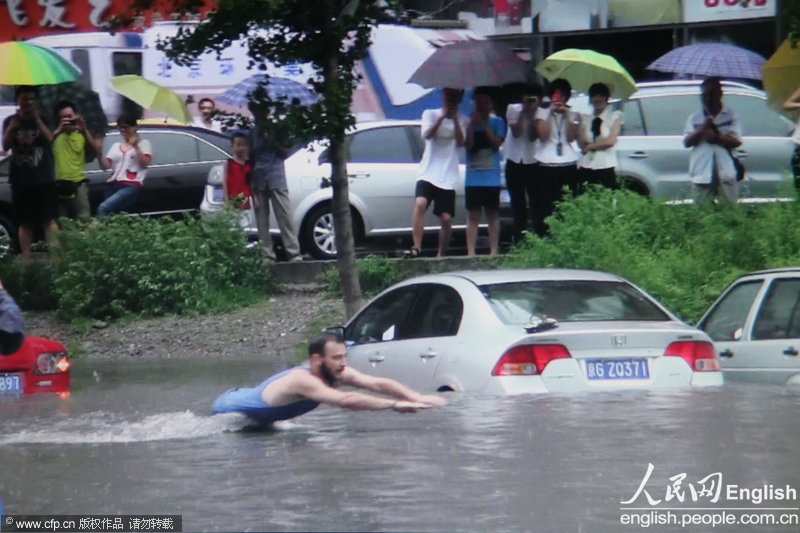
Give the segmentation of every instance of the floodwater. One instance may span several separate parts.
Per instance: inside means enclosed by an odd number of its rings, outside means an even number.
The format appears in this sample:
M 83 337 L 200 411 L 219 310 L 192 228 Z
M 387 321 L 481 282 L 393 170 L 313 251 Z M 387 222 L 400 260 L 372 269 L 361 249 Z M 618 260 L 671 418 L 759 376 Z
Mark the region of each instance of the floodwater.
M 261 361 L 125 361 L 111 362 L 78 361 L 74 368 L 72 395 L 65 399 L 50 395 L 0 399 L 0 498 L 7 514 L 121 515 L 142 514 L 182 515 L 183 531 L 400 531 L 457 532 L 797 531 L 799 497 L 785 487 L 800 490 L 798 427 L 800 419 L 800 389 L 736 383 L 705 390 L 504 397 L 452 394 L 448 406 L 410 414 L 344 411 L 325 406 L 267 432 L 240 431 L 248 424 L 238 415 L 209 416 L 209 405 L 216 394 L 231 386 L 254 384 L 276 368 Z M 763 491 L 759 502 L 726 493 L 730 486 L 782 488 L 787 496 L 777 499 L 775 490 Z M 793 520 L 793 525 L 709 525 L 728 508 L 728 520 Z M 674 520 L 696 519 L 700 525 L 643 527 L 641 520 Z M 625 525 L 634 513 L 641 521 Z M 713 503 L 715 483 L 722 489 Z M 639 492 L 650 464 L 653 470 Z

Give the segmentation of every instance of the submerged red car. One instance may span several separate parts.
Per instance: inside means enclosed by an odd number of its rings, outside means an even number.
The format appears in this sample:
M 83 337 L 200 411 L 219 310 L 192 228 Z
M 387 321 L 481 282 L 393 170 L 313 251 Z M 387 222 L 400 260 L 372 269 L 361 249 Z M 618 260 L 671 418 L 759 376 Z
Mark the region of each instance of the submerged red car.
M 18 350 L 8 355 L 0 355 L 0 395 L 11 394 L 26 394 L 42 392 L 52 392 L 59 393 L 68 392 L 70 388 L 70 363 L 66 349 L 63 344 L 57 341 L 28 334 Z

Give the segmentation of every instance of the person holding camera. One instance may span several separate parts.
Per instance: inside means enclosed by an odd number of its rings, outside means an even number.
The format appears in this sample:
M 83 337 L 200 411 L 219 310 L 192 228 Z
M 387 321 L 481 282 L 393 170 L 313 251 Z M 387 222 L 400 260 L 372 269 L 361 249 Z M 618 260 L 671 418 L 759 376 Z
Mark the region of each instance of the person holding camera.
M 17 111 L 3 122 L 3 133 L 2 146 L 4 151 L 11 151 L 9 170 L 9 181 L 11 186 L 13 218 L 20 224 L 18 232 L 20 249 L 23 261 L 28 262 L 32 259 L 32 246 L 35 230 L 38 225 L 44 229 L 47 240 L 52 243 L 57 226 L 55 221 L 58 208 L 55 188 L 54 163 L 51 145 L 54 137 L 42 120 L 36 104 L 38 93 L 34 86 L 18 86 L 15 91 Z
M 731 151 L 741 144 L 741 128 L 735 112 L 722 104 L 722 89 L 720 79 L 716 77 L 711 77 L 704 80 L 701 85 L 702 109 L 691 115 L 687 120 L 685 129 L 684 146 L 691 149 L 689 167 L 689 171 L 693 189 L 693 196 L 696 203 L 710 200 L 717 197 L 735 205 L 738 198 L 739 190 L 736 167 Z
M 539 163 L 534 210 L 534 228 L 538 235 L 543 236 L 548 232 L 544 220 L 553 213 L 556 203 L 561 197 L 563 188 L 567 186 L 574 193 L 577 187 L 577 162 L 580 154 L 573 148 L 573 142 L 578 138 L 581 119 L 580 114 L 570 111 L 568 103 L 572 88 L 567 80 L 559 78 L 552 81 L 547 89 L 550 100 L 550 107 L 537 112 L 536 128 L 540 143 L 536 151 L 536 158 Z
M 442 105 L 440 109 L 428 109 L 423 112 L 421 118 L 421 133 L 425 146 L 415 187 L 415 198 L 412 210 L 412 246 L 408 253 L 409 257 L 414 258 L 420 256 L 424 229 L 424 217 L 429 206 L 433 205 L 433 212 L 440 220 L 439 238 L 437 256 L 442 258 L 446 253 L 450 239 L 453 218 L 455 214 L 455 189 L 459 179 L 459 151 L 464 145 L 468 118 L 461 114 L 458 109 L 463 97 L 463 90 L 454 88 L 443 88 L 442 93 Z
M 467 212 L 466 243 L 468 256 L 475 255 L 478 228 L 482 211 L 485 215 L 488 227 L 490 255 L 494 255 L 498 252 L 499 234 L 499 221 L 498 212 L 500 200 L 501 178 L 500 157 L 499 148 L 503 144 L 506 127 L 503 119 L 493 114 L 491 89 L 487 87 L 478 87 L 473 91 L 474 106 L 467 126 L 465 144 L 467 152 L 465 186 L 465 205 Z
M 55 163 L 56 189 L 60 216 L 75 219 L 88 220 L 91 214 L 89 201 L 88 182 L 85 176 L 85 166 L 87 161 L 93 159 L 100 150 L 102 141 L 95 140 L 89 131 L 82 116 L 77 113 L 75 103 L 66 100 L 58 103 L 55 108 L 58 125 L 53 132 L 53 152 Z
M 522 233 L 529 228 L 529 217 L 532 213 L 534 204 L 537 167 L 537 161 L 535 157 L 535 150 L 538 143 L 538 137 L 534 126 L 536 115 L 543 92 L 542 88 L 538 83 L 520 85 L 520 91 L 514 99 L 522 101 L 509 104 L 506 110 L 507 131 L 505 138 L 505 149 L 506 163 L 505 170 L 506 184 L 510 197 L 513 221 L 513 238 L 516 243 L 522 238 Z

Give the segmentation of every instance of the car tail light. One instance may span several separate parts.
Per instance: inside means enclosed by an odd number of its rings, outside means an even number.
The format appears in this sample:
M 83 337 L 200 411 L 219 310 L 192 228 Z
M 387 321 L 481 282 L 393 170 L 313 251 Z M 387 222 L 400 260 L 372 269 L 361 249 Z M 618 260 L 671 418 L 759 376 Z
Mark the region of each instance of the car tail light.
M 677 341 L 670 344 L 664 352 L 664 356 L 674 356 L 683 358 L 692 370 L 701 372 L 704 371 L 720 371 L 719 363 L 712 343 L 705 341 Z
M 564 345 L 552 344 L 554 345 L 524 345 L 514 347 L 505 352 L 495 365 L 492 371 L 492 376 L 527 375 L 541 374 L 549 362 L 555 359 L 572 357 Z
M 67 372 L 71 365 L 67 356 L 62 353 L 42 353 L 37 356 L 35 368 L 35 374 L 42 375 L 54 374 Z

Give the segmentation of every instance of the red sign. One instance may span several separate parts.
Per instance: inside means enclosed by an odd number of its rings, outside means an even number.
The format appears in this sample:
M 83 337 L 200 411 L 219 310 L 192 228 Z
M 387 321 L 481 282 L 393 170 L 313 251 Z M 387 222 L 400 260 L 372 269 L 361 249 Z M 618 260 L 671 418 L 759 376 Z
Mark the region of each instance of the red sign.
M 103 24 L 110 16 L 122 14 L 131 15 L 129 0 L 0 0 L 0 41 L 19 40 L 54 33 L 100 31 L 106 29 Z M 177 15 L 163 15 L 158 8 L 159 4 L 166 5 L 165 0 L 154 0 L 155 10 L 134 16 L 130 30 L 139 31 L 159 20 L 176 19 Z

